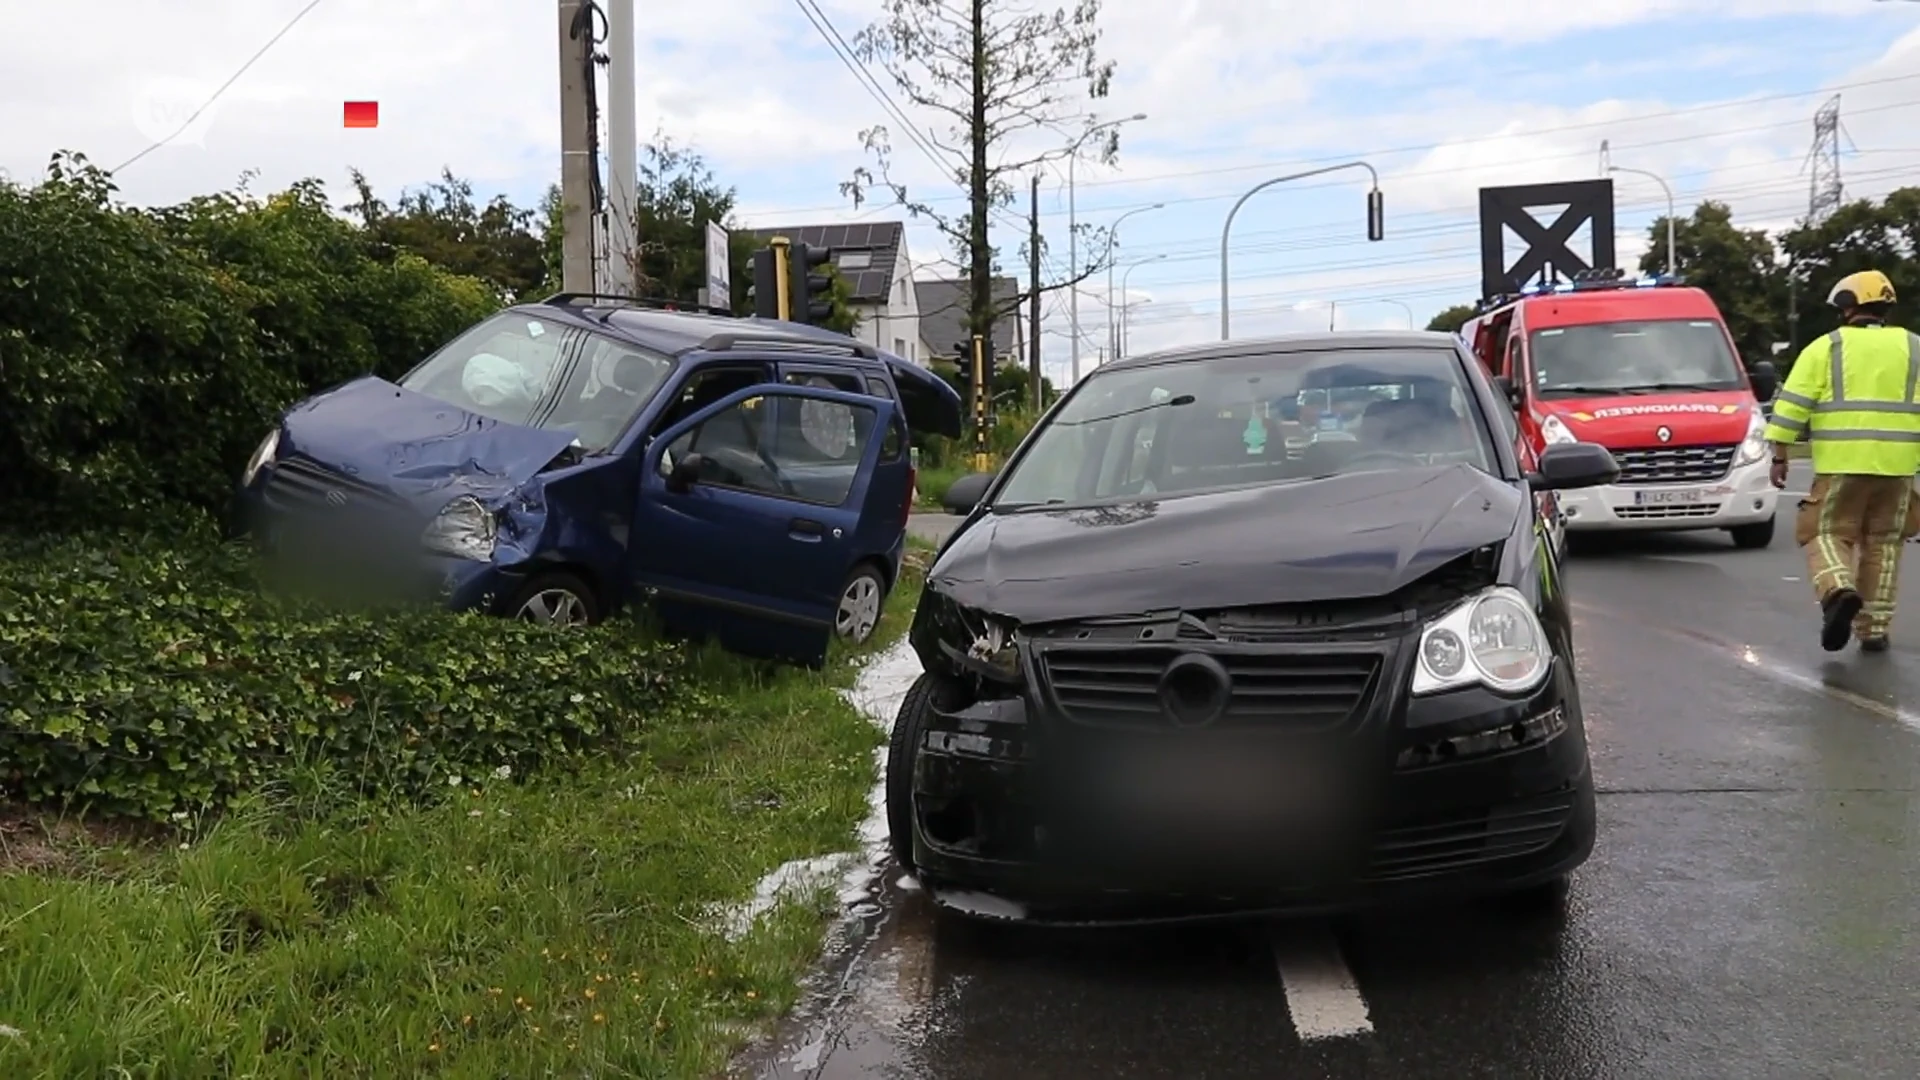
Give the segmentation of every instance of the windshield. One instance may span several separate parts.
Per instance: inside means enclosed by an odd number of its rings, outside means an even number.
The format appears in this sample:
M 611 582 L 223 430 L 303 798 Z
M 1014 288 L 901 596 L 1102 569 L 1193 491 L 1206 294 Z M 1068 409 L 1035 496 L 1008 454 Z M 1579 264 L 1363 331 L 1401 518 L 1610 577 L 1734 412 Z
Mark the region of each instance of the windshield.
M 1145 367 L 1097 370 L 1035 433 L 994 500 L 997 508 L 1066 504 L 1235 486 L 1283 483 L 1343 474 L 1460 462 L 1494 474 L 1497 460 L 1458 355 L 1449 349 L 1334 349 L 1172 362 Z
M 1662 320 L 1608 323 L 1538 330 L 1531 337 L 1534 390 L 1542 396 L 1608 393 L 1659 392 L 1665 390 L 1738 390 L 1744 388 L 1737 360 L 1719 323 L 1712 320 Z
M 399 385 L 504 423 L 571 432 L 583 450 L 596 453 L 609 447 L 664 383 L 674 364 L 669 358 L 596 334 L 588 334 L 577 361 L 569 368 L 561 363 L 568 328 L 522 313 L 508 311 L 481 322 L 449 343 L 401 380 Z

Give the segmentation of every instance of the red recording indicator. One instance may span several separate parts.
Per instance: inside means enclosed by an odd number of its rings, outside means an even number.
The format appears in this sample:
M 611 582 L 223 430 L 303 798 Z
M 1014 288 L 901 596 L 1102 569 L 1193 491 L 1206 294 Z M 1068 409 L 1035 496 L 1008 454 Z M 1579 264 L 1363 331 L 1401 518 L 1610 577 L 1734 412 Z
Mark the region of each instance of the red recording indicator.
M 349 128 L 376 128 L 378 124 L 378 103 L 374 101 L 349 101 L 344 103 L 344 127 Z

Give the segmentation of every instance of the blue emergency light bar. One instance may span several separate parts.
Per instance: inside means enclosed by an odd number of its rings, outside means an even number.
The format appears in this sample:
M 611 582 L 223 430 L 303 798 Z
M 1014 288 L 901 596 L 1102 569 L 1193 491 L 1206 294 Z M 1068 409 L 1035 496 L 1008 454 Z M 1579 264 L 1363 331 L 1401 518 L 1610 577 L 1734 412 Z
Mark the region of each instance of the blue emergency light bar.
M 1485 312 L 1523 298 L 1581 292 L 1635 288 L 1676 287 L 1684 283 L 1680 276 L 1671 274 L 1645 276 L 1628 280 L 1617 270 L 1604 270 L 1578 275 L 1571 281 L 1535 284 L 1523 287 L 1516 293 L 1500 295 L 1483 300 L 1479 306 L 1480 311 Z

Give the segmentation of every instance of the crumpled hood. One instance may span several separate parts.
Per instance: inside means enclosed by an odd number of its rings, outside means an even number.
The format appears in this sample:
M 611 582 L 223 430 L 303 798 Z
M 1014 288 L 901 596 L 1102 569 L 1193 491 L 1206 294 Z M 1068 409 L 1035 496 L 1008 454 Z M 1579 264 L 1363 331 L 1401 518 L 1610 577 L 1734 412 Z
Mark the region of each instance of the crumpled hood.
M 1746 439 L 1757 402 L 1749 390 L 1626 395 L 1581 398 L 1554 398 L 1541 402 L 1542 407 L 1562 420 L 1576 438 L 1620 449 L 1736 443 Z M 1659 439 L 1659 429 L 1667 428 L 1669 438 Z
M 458 494 L 471 494 L 485 501 L 504 497 L 560 454 L 575 439 L 572 434 L 503 423 L 369 375 L 316 396 L 295 407 L 285 418 L 279 456 L 300 454 L 432 509 Z
M 1249 489 L 1088 508 L 989 514 L 956 537 L 931 569 L 930 584 L 960 604 L 1029 624 L 1172 609 L 1205 610 L 1249 605 L 1373 597 L 1390 593 L 1461 555 L 1512 536 L 1523 498 L 1516 488 L 1464 464 L 1350 475 Z

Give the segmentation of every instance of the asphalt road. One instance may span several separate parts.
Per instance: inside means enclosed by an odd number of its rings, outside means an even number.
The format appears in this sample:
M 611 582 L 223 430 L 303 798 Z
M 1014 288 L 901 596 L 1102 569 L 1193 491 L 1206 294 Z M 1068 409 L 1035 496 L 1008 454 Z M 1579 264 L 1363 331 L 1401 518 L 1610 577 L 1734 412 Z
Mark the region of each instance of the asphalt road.
M 887 914 L 824 974 L 822 995 L 742 1071 L 746 1076 L 942 1080 L 1121 1077 L 1534 1078 L 1899 1078 L 1920 1076 L 1920 800 L 1920 586 L 1908 588 L 1889 655 L 1823 654 L 1805 570 L 1784 526 L 1768 551 L 1736 552 L 1723 534 L 1647 538 L 1575 558 L 1569 571 L 1588 724 L 1601 789 L 1601 832 L 1594 859 L 1576 875 L 1569 915 L 1561 922 L 1517 922 L 1484 904 L 1345 920 L 1157 931 L 1035 932 L 933 919 L 923 894 L 890 885 Z

